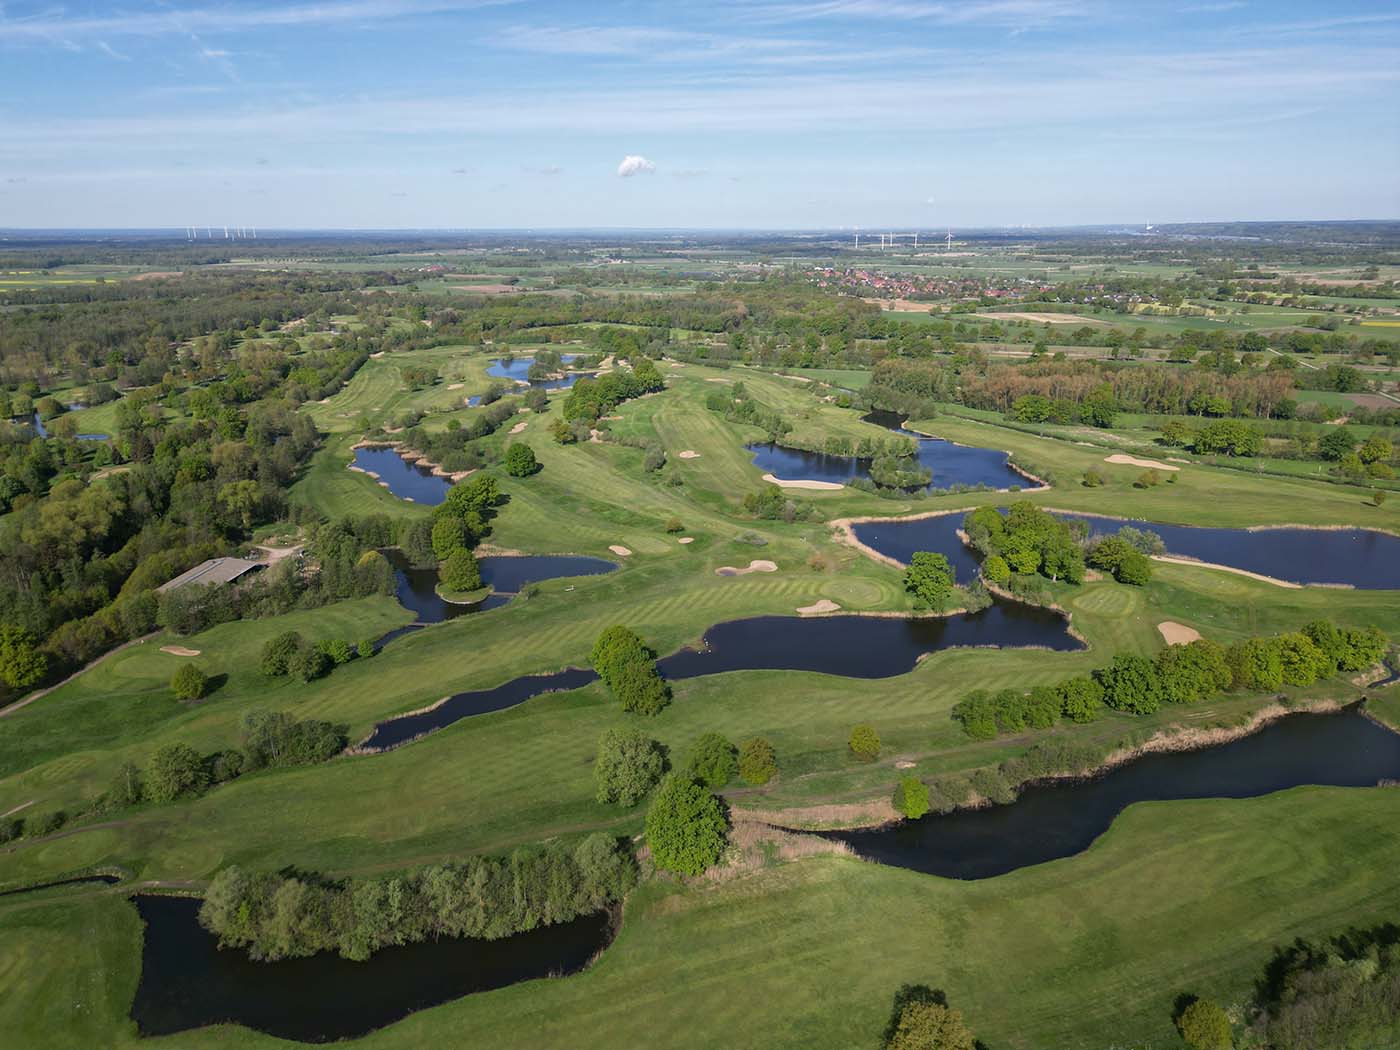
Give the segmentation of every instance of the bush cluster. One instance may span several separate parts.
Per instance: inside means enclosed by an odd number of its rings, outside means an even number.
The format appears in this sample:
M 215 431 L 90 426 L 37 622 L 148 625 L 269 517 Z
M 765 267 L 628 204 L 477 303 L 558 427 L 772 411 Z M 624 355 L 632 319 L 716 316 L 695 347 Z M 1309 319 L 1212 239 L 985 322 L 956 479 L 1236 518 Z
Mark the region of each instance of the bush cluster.
M 351 960 L 364 960 L 381 947 L 445 937 L 501 938 L 542 925 L 562 923 L 620 900 L 636 881 L 636 863 L 630 852 L 601 832 L 585 839 L 571 851 L 557 846 L 520 850 L 508 857 L 471 857 L 459 862 L 429 866 L 412 873 L 379 878 L 335 881 L 301 873 L 247 872 L 236 866 L 224 869 L 213 879 L 200 910 L 200 922 L 218 937 L 221 946 L 245 947 L 253 958 L 267 961 L 334 951 Z
M 671 691 L 656 669 L 654 652 L 633 632 L 624 626 L 616 625 L 604 630 L 597 639 L 591 652 L 590 663 L 626 711 L 654 716 L 669 703 Z

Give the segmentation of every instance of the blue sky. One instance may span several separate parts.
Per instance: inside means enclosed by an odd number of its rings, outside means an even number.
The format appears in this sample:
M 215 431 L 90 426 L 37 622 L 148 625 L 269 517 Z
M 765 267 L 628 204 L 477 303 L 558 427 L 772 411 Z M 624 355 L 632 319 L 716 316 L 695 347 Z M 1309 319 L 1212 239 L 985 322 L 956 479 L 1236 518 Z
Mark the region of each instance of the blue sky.
M 1153 4 L 1083 0 L 792 0 L 552 3 L 514 0 L 288 0 L 47 3 L 0 1 L 0 226 L 120 227 L 225 224 L 271 227 L 941 227 L 1247 219 L 1400 218 L 1400 5 L 1389 3 L 1190 2 Z

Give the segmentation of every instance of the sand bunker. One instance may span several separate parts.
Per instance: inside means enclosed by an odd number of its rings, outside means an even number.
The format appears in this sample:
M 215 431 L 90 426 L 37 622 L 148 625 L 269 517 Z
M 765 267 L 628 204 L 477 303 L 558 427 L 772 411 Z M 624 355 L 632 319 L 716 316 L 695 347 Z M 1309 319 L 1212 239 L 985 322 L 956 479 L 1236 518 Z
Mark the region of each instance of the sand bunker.
M 721 377 L 708 377 L 705 381 L 713 383 L 727 383 L 730 381 Z
M 628 557 L 632 555 L 632 551 L 627 547 L 620 545 L 610 545 L 609 550 L 615 554 L 622 557 Z
M 1157 628 L 1168 645 L 1184 645 L 1202 638 L 1199 632 L 1192 628 L 1172 621 L 1164 621 L 1157 624 Z
M 762 476 L 762 480 L 783 488 L 831 491 L 844 489 L 844 485 L 838 483 L 809 480 L 786 480 L 780 479 L 769 473 Z
M 1170 471 L 1178 471 L 1180 467 L 1154 460 L 1143 459 L 1120 453 L 1107 456 L 1104 461 L 1108 463 L 1131 465 L 1140 467 Z
M 698 458 L 701 456 L 698 452 L 691 450 L 685 450 L 678 453 L 679 458 L 688 460 Z
M 682 545 L 686 545 L 690 544 L 694 542 L 694 537 L 681 537 L 676 541 Z
M 806 606 L 797 608 L 796 611 L 802 615 L 811 615 L 835 612 L 841 609 L 840 604 L 828 599 L 821 599 L 813 604 Z
M 201 655 L 201 651 L 181 646 L 173 645 L 169 645 L 160 647 L 160 651 L 178 656 L 193 657 Z
M 447 385 L 447 389 L 451 390 L 455 390 L 463 388 L 465 386 L 465 382 L 458 382 Z
M 523 420 L 513 426 L 509 433 L 513 435 L 523 432 L 526 428 L 529 422 Z
M 719 567 L 715 571 L 716 575 L 725 576 L 743 575 L 755 572 L 778 572 L 777 564 L 769 560 L 752 560 L 747 567 L 739 568 L 728 566 Z

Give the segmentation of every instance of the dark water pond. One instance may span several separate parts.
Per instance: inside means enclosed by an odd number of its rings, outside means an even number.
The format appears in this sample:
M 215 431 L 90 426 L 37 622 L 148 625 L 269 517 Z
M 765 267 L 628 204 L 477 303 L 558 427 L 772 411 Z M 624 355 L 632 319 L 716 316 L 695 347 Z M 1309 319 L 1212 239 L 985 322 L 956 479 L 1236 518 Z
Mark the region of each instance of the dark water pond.
M 530 583 L 562 577 L 577 577 L 605 574 L 616 570 L 616 563 L 592 557 L 564 555 L 495 556 L 481 558 L 478 562 L 483 583 L 494 588 L 493 593 L 481 602 L 466 604 L 447 602 L 436 593 L 439 576 L 436 568 L 416 568 L 409 565 L 400 551 L 390 550 L 385 552 L 396 568 L 397 598 L 401 605 L 415 613 L 418 623 L 426 624 L 442 622 L 463 615 L 489 610 L 506 604 L 514 594 Z
M 237 1023 L 282 1038 L 307 1042 L 324 1042 L 361 1036 L 423 1009 L 471 994 L 528 980 L 578 972 L 610 941 L 611 921 L 604 912 L 497 940 L 445 939 L 383 949 L 364 962 L 351 962 L 329 953 L 271 963 L 254 962 L 242 950 L 218 950 L 216 938 L 198 924 L 199 899 L 137 895 L 135 905 L 146 926 L 142 954 L 142 974 L 130 1013 L 142 1035 L 164 1035 L 222 1022 Z
M 39 437 L 46 438 L 50 435 L 39 413 L 36 411 L 33 416 L 32 423 L 34 429 Z M 104 433 L 79 433 L 74 435 L 77 440 L 86 441 L 105 441 L 109 440 L 109 435 Z M 80 408 L 85 406 L 68 406 L 72 408 Z
M 658 669 L 669 681 L 739 670 L 801 670 L 859 678 L 883 678 L 907 673 L 927 653 L 959 646 L 1043 647 L 1058 651 L 1076 650 L 1082 646 L 1069 632 L 1067 622 L 1055 612 L 1001 601 L 978 613 L 933 619 L 845 616 L 811 618 L 771 616 L 719 623 L 704 634 L 702 650 L 683 649 L 658 661 Z M 517 678 L 492 689 L 455 694 L 432 710 L 379 723 L 360 747 L 372 750 L 396 746 L 469 716 L 505 709 L 545 692 L 578 689 L 598 679 L 593 670 L 572 668 L 558 673 Z
M 803 617 L 765 616 L 716 624 L 704 636 L 702 650 L 685 649 L 659 660 L 658 669 L 670 680 L 739 670 L 772 669 L 809 671 L 858 678 L 882 678 L 908 673 L 924 655 L 943 649 L 972 646 L 1041 647 L 1067 652 L 1083 647 L 1069 632 L 1066 620 L 1055 612 L 1018 604 L 999 602 L 976 613 L 937 618 L 843 616 Z
M 1127 525 L 1157 533 L 1163 539 L 1168 554 L 1229 566 L 1300 584 L 1342 584 L 1361 589 L 1400 589 L 1400 537 L 1367 529 L 1304 529 L 1276 528 L 1252 530 L 1171 525 L 1135 520 L 1127 521 L 1095 515 L 1062 515 L 1067 521 L 1076 518 L 1088 523 L 1092 534 L 1110 534 Z
M 508 363 L 498 358 L 487 370 L 487 374 L 492 377 L 521 382 L 530 382 L 531 386 L 544 390 L 564 389 L 572 386 L 584 374 L 578 373 L 568 374 L 558 379 L 530 381 L 528 377 L 529 368 L 534 364 L 534 357 L 516 357 Z M 560 354 L 561 360 L 564 364 L 570 363 L 581 355 L 571 354 Z
M 1081 852 L 1103 833 L 1125 807 L 1136 802 L 1204 798 L 1249 798 L 1302 785 L 1373 786 L 1381 780 L 1400 778 L 1400 736 L 1374 723 L 1354 707 L 1335 713 L 1290 715 L 1241 740 L 1201 750 L 1148 755 L 1093 780 L 1031 786 L 1013 804 L 927 817 L 881 829 L 825 833 L 827 837 L 848 843 L 861 857 L 949 878 L 982 879 Z
M 433 474 L 430 468 L 407 462 L 394 448 L 380 446 L 355 448 L 353 464 L 378 476 L 379 480 L 387 483 L 388 489 L 396 497 L 431 506 L 442 504 L 453 486 L 452 480 Z
M 932 472 L 929 489 L 945 489 L 960 486 L 1002 489 L 1034 486 L 1033 482 L 1009 467 L 1009 455 L 998 450 L 964 446 L 904 429 L 901 418 L 892 413 L 876 411 L 863 418 L 918 441 L 917 458 L 920 465 Z M 807 480 L 845 484 L 854 478 L 868 476 L 871 460 L 857 457 L 801 451 L 769 443 L 747 446 L 754 455 L 754 463 L 762 470 L 784 480 Z
M 1083 520 L 1094 534 L 1112 533 L 1127 525 L 1157 533 L 1163 539 L 1167 553 L 1238 568 L 1301 584 L 1342 584 L 1364 589 L 1400 589 L 1400 537 L 1365 529 L 1330 530 L 1277 528 L 1253 530 L 1170 525 L 1138 520 L 1124 520 L 1092 515 L 1060 515 L 1065 520 Z M 955 513 L 936 517 L 898 521 L 858 523 L 852 527 L 857 539 L 879 552 L 907 564 L 915 551 L 926 550 L 945 554 L 964 584 L 975 576 L 979 560 L 975 552 L 963 545 L 956 535 L 965 514 Z

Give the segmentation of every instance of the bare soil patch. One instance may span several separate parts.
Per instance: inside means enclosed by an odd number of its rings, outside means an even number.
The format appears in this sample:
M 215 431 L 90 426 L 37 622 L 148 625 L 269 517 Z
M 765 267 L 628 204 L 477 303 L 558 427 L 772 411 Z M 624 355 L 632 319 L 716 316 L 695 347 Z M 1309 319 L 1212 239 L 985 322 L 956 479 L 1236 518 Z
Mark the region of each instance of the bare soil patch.
M 1121 453 L 1116 453 L 1105 458 L 1104 462 L 1115 464 L 1126 464 L 1146 468 L 1170 471 L 1179 471 L 1180 467 L 1154 460 L 1144 459 Z
M 1111 327 L 1111 323 L 1100 319 L 1088 318 L 1073 314 L 1010 311 L 981 312 L 974 316 L 985 318 L 1010 321 L 1025 320 L 1037 323 L 1056 324 L 1102 326 Z
M 1168 645 L 1184 645 L 1202 638 L 1201 634 L 1191 627 L 1171 621 L 1164 621 L 1157 624 L 1157 628 Z
M 743 575 L 755 572 L 778 572 L 778 566 L 773 561 L 762 559 L 757 559 L 750 562 L 748 566 L 741 568 L 730 566 L 722 566 L 715 570 L 716 575 L 725 576 Z
M 843 484 L 811 480 L 786 480 L 780 479 L 770 473 L 762 476 L 762 480 L 771 484 L 784 488 L 829 491 L 840 490 L 844 488 Z

